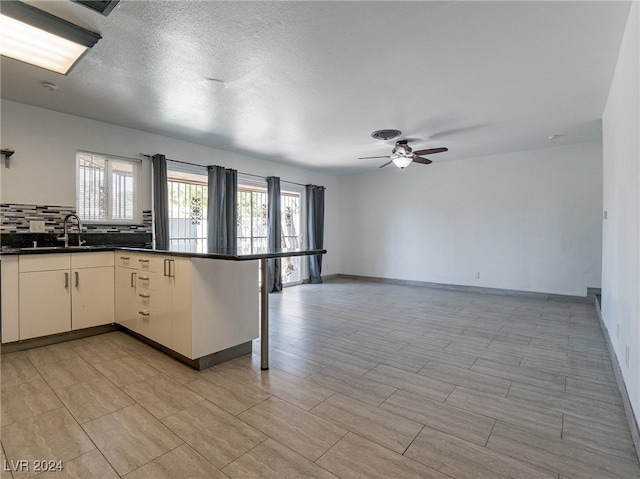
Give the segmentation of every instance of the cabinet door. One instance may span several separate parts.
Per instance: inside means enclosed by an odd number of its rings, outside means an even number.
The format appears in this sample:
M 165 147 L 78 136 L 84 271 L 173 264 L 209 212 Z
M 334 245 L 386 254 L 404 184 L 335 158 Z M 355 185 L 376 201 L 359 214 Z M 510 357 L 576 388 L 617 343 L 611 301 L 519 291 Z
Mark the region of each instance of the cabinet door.
M 153 279 L 155 283 L 151 285 L 154 289 L 149 288 L 146 292 L 151 296 L 150 301 L 153 307 L 150 311 L 150 315 L 145 318 L 148 320 L 148 336 L 153 340 L 167 347 L 172 348 L 172 279 L 169 272 L 169 259 L 162 257 L 156 257 L 151 263 L 151 267 L 154 267 L 158 271 Z
M 114 267 L 97 267 L 97 268 L 72 269 L 72 330 L 113 323 L 114 319 Z
M 54 271 L 29 272 L 19 273 L 20 340 L 64 332 L 71 330 L 71 280 L 69 271 L 56 270 Z
M 137 305 L 136 287 L 137 275 L 136 270 L 122 267 L 115 267 L 115 312 L 116 322 L 134 331 L 139 332 L 139 317 Z
M 170 273 L 172 308 L 172 349 L 185 356 L 192 359 L 192 326 L 191 293 L 191 260 L 188 258 L 176 258 L 171 258 Z

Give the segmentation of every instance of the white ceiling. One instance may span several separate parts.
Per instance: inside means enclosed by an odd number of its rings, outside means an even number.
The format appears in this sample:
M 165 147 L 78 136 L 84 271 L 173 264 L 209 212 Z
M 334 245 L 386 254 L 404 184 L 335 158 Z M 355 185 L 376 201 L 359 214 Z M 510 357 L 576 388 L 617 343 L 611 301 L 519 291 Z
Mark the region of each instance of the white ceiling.
M 375 170 L 384 160 L 357 160 L 361 156 L 389 155 L 393 142 L 381 142 L 370 137 L 372 130 L 395 127 L 410 139 L 414 150 L 445 146 L 451 151 L 431 156 L 435 162 L 600 139 L 602 115 L 630 4 L 616 1 L 532 2 L 432 2 L 307 2 L 163 1 L 123 0 L 107 18 L 68 0 L 26 2 L 101 34 L 102 38 L 66 78 L 4 57 L 1 64 L 1 88 L 2 98 L 177 138 L 257 157 L 337 174 Z M 44 80 L 59 85 L 54 93 L 40 86 Z M 553 134 L 564 135 L 552 142 L 547 137 Z

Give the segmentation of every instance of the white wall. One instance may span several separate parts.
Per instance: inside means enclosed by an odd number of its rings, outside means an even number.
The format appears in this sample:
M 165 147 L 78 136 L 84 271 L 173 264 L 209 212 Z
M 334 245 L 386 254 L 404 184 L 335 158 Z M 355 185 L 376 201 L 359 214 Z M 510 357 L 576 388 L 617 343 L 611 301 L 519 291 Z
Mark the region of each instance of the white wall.
M 597 142 L 440 163 L 436 162 L 428 166 L 410 165 L 404 172 L 390 165 L 384 170 L 343 179 L 342 240 L 343 273 L 366 276 L 537 292 L 585 296 L 589 287 L 600 287 L 601 273 L 602 144 Z
M 603 163 L 604 209 L 608 212 L 603 228 L 602 314 L 617 356 L 636 417 L 640 416 L 640 168 L 640 14 L 640 5 L 635 1 L 631 9 L 603 118 Z M 627 346 L 629 350 L 629 362 L 625 361 Z
M 140 131 L 34 107 L 2 99 L 1 106 L 1 147 L 15 150 L 9 170 L 0 165 L 0 202 L 48 205 L 75 206 L 76 197 L 75 172 L 75 156 L 77 149 L 132 158 L 141 158 L 140 153 L 148 154 L 163 153 L 169 158 L 205 165 L 215 164 L 236 169 L 240 172 L 264 176 L 280 176 L 282 181 L 286 180 L 303 184 L 311 183 L 325 186 L 325 228 L 324 245 L 328 252 L 323 261 L 323 275 L 338 273 L 337 268 L 340 263 L 339 240 L 339 183 L 336 177 L 309 170 L 297 168 Z M 150 209 L 151 202 L 149 161 L 144 161 L 145 186 L 143 192 L 143 209 Z

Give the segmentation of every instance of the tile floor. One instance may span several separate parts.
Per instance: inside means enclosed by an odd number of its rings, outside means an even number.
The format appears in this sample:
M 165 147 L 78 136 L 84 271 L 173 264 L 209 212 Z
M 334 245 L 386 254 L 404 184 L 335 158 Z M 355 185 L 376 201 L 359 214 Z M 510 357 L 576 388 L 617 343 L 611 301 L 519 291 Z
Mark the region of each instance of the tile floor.
M 271 370 L 260 372 L 257 341 L 254 353 L 198 373 L 122 333 L 118 332 L 2 356 L 2 470 L 2 477 L 101 478 L 429 478 L 526 478 L 638 478 L 640 470 L 601 330 L 592 304 L 459 292 L 340 279 L 320 285 L 303 285 L 271 297 Z M 63 461 L 62 472 L 39 473 L 33 470 L 37 460 Z M 14 470 L 27 464 L 31 470 Z

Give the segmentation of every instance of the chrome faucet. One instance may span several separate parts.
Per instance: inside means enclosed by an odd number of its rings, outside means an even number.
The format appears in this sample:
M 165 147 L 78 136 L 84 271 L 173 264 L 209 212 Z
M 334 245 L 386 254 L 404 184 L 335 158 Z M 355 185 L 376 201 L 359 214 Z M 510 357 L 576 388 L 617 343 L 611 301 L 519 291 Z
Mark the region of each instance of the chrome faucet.
M 69 219 L 74 218 L 76 219 L 78 227 L 78 246 L 84 245 L 85 241 L 82 241 L 80 236 L 83 227 L 80 219 L 77 215 L 72 213 L 65 216 L 63 221 L 64 233 L 63 235 L 57 237 L 57 241 L 64 241 L 64 247 L 68 248 L 69 246 L 68 223 Z

